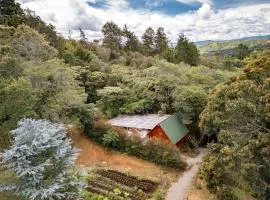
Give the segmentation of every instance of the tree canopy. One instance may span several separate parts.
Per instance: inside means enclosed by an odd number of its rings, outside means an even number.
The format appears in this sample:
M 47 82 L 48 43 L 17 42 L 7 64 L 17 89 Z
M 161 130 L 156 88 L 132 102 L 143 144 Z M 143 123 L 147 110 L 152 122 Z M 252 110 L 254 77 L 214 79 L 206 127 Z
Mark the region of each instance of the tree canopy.
M 218 136 L 218 143 L 212 145 L 209 153 L 204 164 L 203 172 L 209 187 L 223 196 L 227 190 L 231 191 L 229 195 L 236 197 L 235 192 L 232 188 L 235 187 L 241 190 L 245 190 L 255 197 L 263 200 L 269 199 L 270 195 L 269 177 L 270 173 L 269 168 L 269 145 L 264 145 L 270 142 L 269 110 L 270 78 L 270 56 L 269 51 L 256 55 L 250 60 L 242 73 L 234 78 L 230 81 L 217 87 L 210 96 L 206 107 L 200 117 L 200 127 L 204 133 L 215 134 Z M 237 171 L 233 169 L 240 167 Z M 219 186 L 223 190 L 218 190 Z

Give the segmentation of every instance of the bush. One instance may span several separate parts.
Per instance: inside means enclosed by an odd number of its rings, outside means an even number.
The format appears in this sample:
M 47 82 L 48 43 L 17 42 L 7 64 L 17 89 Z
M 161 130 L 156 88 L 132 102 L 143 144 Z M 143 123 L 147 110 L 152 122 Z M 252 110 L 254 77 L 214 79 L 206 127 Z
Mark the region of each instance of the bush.
M 119 136 L 115 131 L 111 130 L 109 130 L 104 136 L 103 134 L 102 142 L 103 146 L 107 147 L 108 148 L 117 149 L 118 147 L 119 140 Z
M 100 195 L 85 191 L 83 195 L 83 199 L 86 200 L 107 200 L 109 199 L 105 197 L 101 195 Z
M 103 140 L 103 136 L 106 134 L 108 129 L 104 127 L 100 126 L 97 127 L 93 129 L 95 130 L 93 130 L 88 132 L 87 135 L 96 142 L 102 144 Z
M 232 188 L 227 187 L 223 187 L 218 193 L 218 199 L 221 200 L 239 200 L 239 199 L 235 194 Z

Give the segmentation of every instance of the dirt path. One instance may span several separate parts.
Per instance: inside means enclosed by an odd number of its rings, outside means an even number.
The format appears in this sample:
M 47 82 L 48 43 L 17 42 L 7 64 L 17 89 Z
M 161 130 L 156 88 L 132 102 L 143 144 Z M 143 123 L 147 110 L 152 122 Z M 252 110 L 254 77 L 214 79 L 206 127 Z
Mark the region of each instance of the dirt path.
M 197 174 L 198 171 L 203 158 L 205 154 L 205 150 L 204 149 L 200 149 L 200 153 L 194 158 L 186 157 L 184 157 L 186 160 L 189 166 L 189 169 L 185 172 L 183 174 L 178 180 L 177 182 L 173 183 L 167 194 L 166 200 L 186 200 L 186 193 L 192 182 L 193 177 Z

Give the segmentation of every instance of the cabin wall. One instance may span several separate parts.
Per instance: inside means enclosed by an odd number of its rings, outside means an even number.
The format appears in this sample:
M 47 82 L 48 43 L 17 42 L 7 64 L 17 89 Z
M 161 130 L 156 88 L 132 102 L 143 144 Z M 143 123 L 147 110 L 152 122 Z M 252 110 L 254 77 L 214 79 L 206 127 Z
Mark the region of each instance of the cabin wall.
M 163 130 L 158 124 L 157 126 L 148 133 L 148 137 L 156 137 L 164 140 L 170 142 L 169 138 L 167 136 Z
M 182 148 L 183 147 L 185 142 L 189 139 L 189 134 L 186 134 L 176 145 L 177 147 Z

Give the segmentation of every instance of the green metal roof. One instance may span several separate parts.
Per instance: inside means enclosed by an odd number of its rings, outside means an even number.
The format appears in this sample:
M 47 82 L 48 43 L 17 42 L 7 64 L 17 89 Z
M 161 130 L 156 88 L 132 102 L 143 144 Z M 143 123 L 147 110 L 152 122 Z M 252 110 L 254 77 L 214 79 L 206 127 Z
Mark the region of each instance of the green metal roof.
M 178 113 L 175 113 L 170 117 L 166 119 L 160 123 L 161 128 L 162 128 L 172 143 L 175 144 L 181 140 L 189 131 L 187 128 L 181 121 Z

